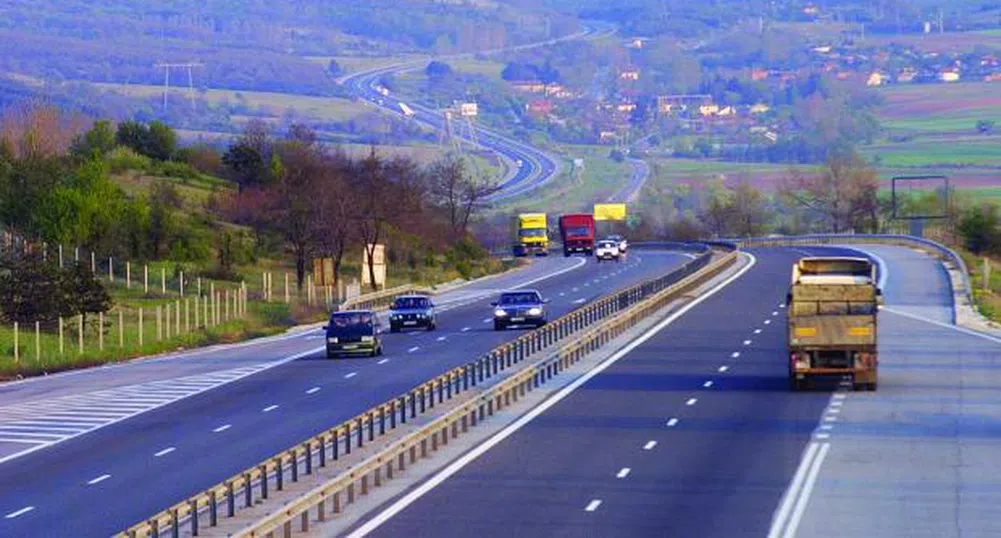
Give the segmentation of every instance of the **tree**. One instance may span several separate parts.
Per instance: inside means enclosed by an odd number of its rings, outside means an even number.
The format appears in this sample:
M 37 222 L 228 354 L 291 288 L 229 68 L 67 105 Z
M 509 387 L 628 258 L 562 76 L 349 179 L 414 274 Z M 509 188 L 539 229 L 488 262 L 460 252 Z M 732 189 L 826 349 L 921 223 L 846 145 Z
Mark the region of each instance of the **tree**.
M 149 211 L 149 221 L 148 238 L 152 256 L 155 260 L 160 258 L 176 230 L 176 224 L 174 216 L 174 210 L 180 207 L 180 198 L 177 192 L 171 185 L 160 182 L 156 182 L 152 188 L 148 197 Z
M 997 252 L 1001 244 L 1001 219 L 998 212 L 998 206 L 991 204 L 982 204 L 970 208 L 964 213 L 959 222 L 958 229 L 964 240 L 964 246 L 974 254 L 978 255 L 988 252 Z
M 464 238 L 468 230 L 470 220 L 475 212 L 491 194 L 497 192 L 499 188 L 496 182 L 480 177 L 475 177 L 467 172 L 464 160 L 453 155 L 444 158 L 432 164 L 428 174 L 431 195 L 434 201 L 445 210 L 452 236 L 456 241 Z
M 276 214 L 278 218 L 278 224 L 295 259 L 297 286 L 301 289 L 305 280 L 306 263 L 313 255 L 319 234 L 319 218 L 320 200 L 323 196 L 330 195 L 318 187 L 323 171 L 325 157 L 323 148 L 319 145 L 295 140 L 288 140 L 275 149 L 281 175 L 276 186 Z
M 102 281 L 96 277 L 84 263 L 76 263 L 71 266 L 65 274 L 63 282 L 64 292 L 68 303 L 77 315 L 82 316 L 85 324 L 87 314 L 93 314 L 107 312 L 111 307 L 112 303 L 111 298 Z
M 768 218 L 764 195 L 746 180 L 740 182 L 732 192 L 728 210 L 731 222 L 731 232 L 738 237 L 752 237 L 762 235 L 766 229 Z
M 878 181 L 876 172 L 868 166 L 856 153 L 846 156 L 834 156 L 828 159 L 826 167 L 820 174 L 808 175 L 795 171 L 780 184 L 779 191 L 784 198 L 799 208 L 820 216 L 826 223 L 829 230 L 836 233 L 863 228 L 874 229 L 878 224 Z
M 327 69 L 328 74 L 335 77 L 340 75 L 343 73 L 343 69 L 339 63 L 335 59 L 331 59 L 328 64 Z
M 146 155 L 156 160 L 165 161 L 170 159 L 174 154 L 177 148 L 177 136 L 173 129 L 161 121 L 155 120 L 149 124 L 147 135 L 148 139 L 146 144 L 147 148 Z
M 32 324 L 37 321 L 46 327 L 51 327 L 60 316 L 67 317 L 72 316 L 74 312 L 65 295 L 63 276 L 55 265 L 44 260 L 39 255 L 29 255 L 18 258 L 4 257 L 0 262 L 0 307 L 5 322 L 10 323 L 17 322 L 23 325 Z
M 269 127 L 263 122 L 256 119 L 248 123 L 240 137 L 235 140 L 223 156 L 222 161 L 229 171 L 228 176 L 237 183 L 241 190 L 252 186 L 265 184 L 279 177 L 269 174 L 269 167 L 272 163 L 274 141 Z
M 129 120 L 119 123 L 116 133 L 116 144 L 130 148 L 137 153 L 148 156 L 149 128 L 140 121 Z
M 99 120 L 94 123 L 91 129 L 76 138 L 71 149 L 71 153 L 76 157 L 82 159 L 87 159 L 97 157 L 103 157 L 115 147 L 116 141 L 116 136 L 110 122 L 106 120 Z
M 448 64 L 441 61 L 436 60 L 431 62 L 426 66 L 425 73 L 429 79 L 440 80 L 449 77 L 453 74 L 453 69 Z

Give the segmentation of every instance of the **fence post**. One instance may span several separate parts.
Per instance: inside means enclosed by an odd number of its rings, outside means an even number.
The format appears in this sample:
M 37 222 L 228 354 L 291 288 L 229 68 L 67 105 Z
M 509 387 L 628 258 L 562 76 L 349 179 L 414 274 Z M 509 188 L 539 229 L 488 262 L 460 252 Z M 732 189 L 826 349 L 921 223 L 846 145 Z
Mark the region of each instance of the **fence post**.
M 78 318 L 78 354 L 82 355 L 84 350 L 84 316 L 81 314 Z
M 99 341 L 99 351 L 104 351 L 104 313 L 99 311 L 99 325 L 98 329 Z
M 40 322 L 36 320 L 35 325 L 35 355 L 36 363 L 40 361 Z
M 96 274 L 96 255 L 94 251 L 92 249 L 91 254 L 91 265 L 92 273 Z
M 63 246 L 64 245 L 60 244 L 58 246 L 58 257 L 59 265 L 60 269 L 64 268 Z
M 64 353 L 64 324 L 63 326 L 64 321 L 61 315 L 58 319 L 58 329 L 59 349 L 59 353 L 61 357 Z
M 74 258 L 75 262 L 79 263 L 80 260 L 79 255 L 79 248 L 77 245 L 74 249 Z
M 156 338 L 158 342 L 162 339 L 162 323 L 161 308 L 162 308 L 159 304 L 156 308 L 156 325 L 157 329 Z
M 166 289 L 166 272 L 164 267 L 161 267 L 161 292 L 165 295 L 167 290 Z
M 14 357 L 15 363 L 19 362 L 19 326 L 18 322 L 14 322 Z
M 164 339 L 169 339 L 171 335 L 170 330 L 171 320 L 172 316 L 171 311 L 171 306 L 169 303 L 164 306 Z
M 144 329 L 143 310 L 141 306 L 138 311 L 138 342 L 140 347 L 142 347 L 144 343 L 144 334 L 143 327 Z
M 197 294 L 200 296 L 202 292 L 202 281 L 201 277 L 198 277 L 197 282 Z
M 185 297 L 185 315 L 184 332 L 189 334 L 190 330 L 190 299 Z
M 211 326 L 210 322 L 209 311 L 210 295 L 202 298 L 203 314 L 203 325 L 206 329 Z
M 196 295 L 194 299 L 194 326 L 196 331 L 200 325 L 199 323 L 200 313 L 200 296 Z
M 229 290 L 227 287 L 224 291 L 224 303 L 223 301 L 224 309 L 224 320 L 230 320 L 230 299 Z
M 147 294 L 149 293 L 149 289 L 148 268 L 148 264 L 144 264 L 144 293 Z
M 284 274 L 284 292 L 285 302 L 287 305 L 290 301 L 289 279 L 289 275 L 286 271 Z
M 126 265 L 126 281 L 127 289 L 131 289 L 131 262 L 127 260 Z
M 119 315 L 118 325 L 119 331 L 119 347 L 124 349 L 124 311 L 120 309 L 118 313 Z
M 113 261 L 113 257 L 109 257 L 109 265 L 108 274 L 109 282 L 112 283 L 114 282 Z
M 267 272 L 262 272 L 262 298 L 266 301 L 268 300 L 267 295 Z
M 183 334 L 181 330 L 181 304 L 179 299 L 175 301 L 175 310 L 174 308 L 175 315 L 174 332 L 175 336 Z
M 179 293 L 182 298 L 184 295 L 184 272 L 180 270 L 179 275 Z

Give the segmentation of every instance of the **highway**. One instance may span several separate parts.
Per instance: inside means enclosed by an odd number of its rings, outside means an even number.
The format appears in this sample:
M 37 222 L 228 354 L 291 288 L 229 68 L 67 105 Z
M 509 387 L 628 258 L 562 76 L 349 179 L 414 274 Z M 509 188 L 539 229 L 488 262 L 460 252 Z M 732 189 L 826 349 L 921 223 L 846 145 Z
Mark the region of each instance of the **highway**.
M 439 331 L 387 335 L 385 358 L 329 361 L 321 356 L 322 336 L 318 331 L 158 359 L 11 384 L 0 388 L 0 443 L 7 457 L 0 465 L 0 536 L 107 536 L 335 424 L 403 392 L 444 371 L 465 363 L 522 331 L 493 332 L 489 302 L 500 289 L 524 286 L 540 289 L 549 298 L 552 316 L 561 315 L 613 290 L 664 273 L 689 258 L 679 253 L 635 250 L 624 264 L 596 264 L 591 259 L 550 257 L 521 271 L 485 280 L 440 296 Z M 232 369 L 250 369 L 241 376 L 232 376 Z
M 880 261 L 888 307 L 881 313 L 881 379 L 878 393 L 849 393 L 835 382 L 818 390 L 798 393 L 788 391 L 784 301 L 792 262 L 808 254 L 859 255 L 858 249 L 814 248 L 750 250 L 757 262 L 744 275 L 629 351 L 619 360 L 524 424 L 453 475 L 430 478 L 435 487 L 408 505 L 405 499 L 365 518 L 379 523 L 370 536 L 770 536 L 993 536 L 1001 533 L 1001 523 L 993 514 L 1001 495 L 1001 475 L 995 467 L 1001 412 L 996 396 L 1001 350 L 999 341 L 962 331 L 941 321 L 952 309 L 948 278 L 938 262 L 910 250 L 896 247 L 866 247 L 864 254 Z
M 556 176 L 560 169 L 559 159 L 546 152 L 490 129 L 477 125 L 477 142 L 482 148 L 495 152 L 506 161 L 507 171 L 499 183 L 500 190 L 492 195 L 488 201 L 496 202 L 524 194 L 544 184 Z M 379 80 L 384 76 L 398 74 L 423 68 L 429 60 L 406 62 L 354 73 L 339 79 L 340 83 L 352 89 L 359 98 L 383 111 L 399 117 L 405 117 L 399 104 L 404 103 L 413 111 L 412 120 L 438 132 L 445 130 L 445 122 L 442 111 L 431 109 L 404 97 L 393 94 L 384 95 L 378 91 Z M 555 39 L 498 50 L 479 52 L 478 56 L 543 47 L 567 41 L 599 38 L 614 33 L 614 28 L 599 26 L 589 26 L 580 32 Z M 473 57 L 469 53 L 437 58 L 445 60 Z M 464 138 L 464 132 L 456 134 Z

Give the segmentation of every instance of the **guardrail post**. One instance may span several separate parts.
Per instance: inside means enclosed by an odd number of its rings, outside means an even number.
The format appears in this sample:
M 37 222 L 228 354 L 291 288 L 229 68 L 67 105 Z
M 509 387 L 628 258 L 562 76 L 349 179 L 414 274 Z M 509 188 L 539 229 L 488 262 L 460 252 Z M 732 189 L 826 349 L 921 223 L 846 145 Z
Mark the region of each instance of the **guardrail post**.
M 369 429 L 368 427 L 369 435 L 369 442 L 374 441 L 375 435 L 375 420 L 373 414 L 369 413 L 368 415 Z
M 210 519 L 209 522 L 210 526 L 214 527 L 218 525 L 218 504 L 217 500 L 216 491 L 213 489 L 210 494 L 209 499 L 209 515 Z
M 248 508 L 253 505 L 252 484 L 251 476 L 249 473 L 245 473 L 244 476 L 245 483 L 244 487 L 245 499 L 245 507 Z
M 385 435 L 386 429 L 386 415 L 384 407 L 380 407 L 379 411 L 380 425 L 380 433 L 379 431 L 380 436 Z
M 226 485 L 227 489 L 227 511 L 228 517 L 235 517 L 235 494 L 232 482 L 228 481 Z
M 452 397 L 453 387 L 454 381 L 453 379 L 450 375 L 449 378 L 447 386 L 446 399 L 451 399 Z
M 155 518 L 151 523 L 151 537 L 154 538 L 159 538 L 159 521 Z
M 420 402 L 420 412 L 423 414 L 426 410 L 426 387 L 421 387 L 419 391 L 421 395 Z M 416 393 L 415 396 L 416 398 Z
M 410 394 L 410 418 L 416 418 L 417 414 L 417 392 L 413 390 Z M 404 419 L 406 418 L 404 413 Z M 405 424 L 406 420 L 404 420 Z
M 339 457 L 339 432 L 336 428 L 333 433 L 332 444 L 331 448 L 332 456 L 333 461 L 337 461 Z
M 304 445 L 305 451 L 306 475 L 312 475 L 312 452 L 311 443 L 308 441 Z
M 297 455 L 296 455 L 294 449 L 292 452 L 292 456 L 290 464 L 291 464 L 291 476 L 292 482 L 298 482 L 298 468 L 299 468 Z
M 360 417 L 357 421 L 357 427 L 356 429 L 358 433 L 358 445 L 357 443 L 358 448 L 363 447 L 364 443 L 364 428 L 363 430 L 364 425 Z
M 309 532 L 309 513 L 308 508 L 301 514 L 301 532 Z
M 171 532 L 173 538 L 179 538 L 180 536 L 179 520 L 178 513 L 176 509 L 171 511 Z
M 268 488 L 267 464 L 263 464 L 259 466 L 259 470 L 261 473 L 261 499 L 268 499 L 269 495 Z
M 341 513 L 341 509 L 340 492 L 338 491 L 333 494 L 333 513 L 336 515 Z
M 276 491 L 283 491 L 284 487 L 284 478 L 283 459 L 279 456 L 276 460 Z
M 351 425 L 350 421 L 346 423 L 346 428 L 347 428 L 345 436 L 345 455 L 349 455 L 351 453 L 352 443 L 352 432 Z
M 191 533 L 194 537 L 199 535 L 199 521 L 198 504 L 196 500 L 192 500 L 189 504 L 189 508 L 191 512 L 190 516 L 191 522 Z

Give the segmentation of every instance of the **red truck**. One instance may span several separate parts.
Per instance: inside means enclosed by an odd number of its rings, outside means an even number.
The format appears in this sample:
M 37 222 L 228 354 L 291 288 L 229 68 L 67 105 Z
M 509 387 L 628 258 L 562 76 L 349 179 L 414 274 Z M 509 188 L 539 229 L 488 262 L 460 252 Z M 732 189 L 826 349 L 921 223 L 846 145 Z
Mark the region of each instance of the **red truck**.
M 595 220 L 593 214 L 567 214 L 559 217 L 559 225 L 563 246 L 564 256 L 569 256 L 573 253 L 583 253 L 589 256 L 593 254 L 595 234 Z

